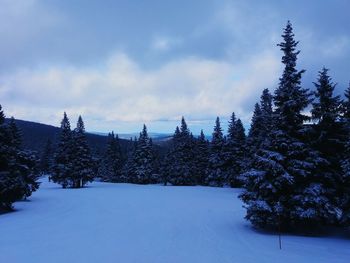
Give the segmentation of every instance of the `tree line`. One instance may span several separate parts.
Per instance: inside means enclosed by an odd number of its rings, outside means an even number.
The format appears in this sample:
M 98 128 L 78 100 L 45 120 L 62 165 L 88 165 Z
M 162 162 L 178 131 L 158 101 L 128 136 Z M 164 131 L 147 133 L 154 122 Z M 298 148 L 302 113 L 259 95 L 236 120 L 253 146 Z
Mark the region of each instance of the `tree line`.
M 242 187 L 243 191 L 240 196 L 247 211 L 246 218 L 255 226 L 261 228 L 303 229 L 316 226 L 331 225 L 350 226 L 350 86 L 345 90 L 344 99 L 334 93 L 335 86 L 327 68 L 322 68 L 314 85 L 314 92 L 302 87 L 301 80 L 305 70 L 297 70 L 298 43 L 294 38 L 292 25 L 289 21 L 282 35 L 283 39 L 279 46 L 283 54 L 282 58 L 283 72 L 276 90 L 272 93 L 267 89 L 263 90 L 259 102 L 255 104 L 250 128 L 247 136 L 241 120 L 233 112 L 230 118 L 227 133 L 223 131 L 219 117 L 216 118 L 211 141 L 207 140 L 202 130 L 197 138 L 190 132 L 184 117 L 176 128 L 165 155 L 161 155 L 150 138 L 145 125 L 137 138 L 131 138 L 126 154 L 122 152 L 118 135 L 112 132 L 107 136 L 105 153 L 100 157 L 92 156 L 86 140 L 83 119 L 79 117 L 76 128 L 71 130 L 69 119 L 65 113 L 61 125 L 61 133 L 56 148 L 51 141 L 47 143 L 41 159 L 42 170 L 51 174 L 51 179 L 65 187 L 78 188 L 95 179 L 110 182 L 133 183 L 143 184 L 158 183 L 176 185 L 196 185 Z M 8 135 L 1 135 L 4 142 Z M 9 126 L 3 129 L 8 132 Z
M 25 199 L 38 189 L 39 185 L 37 181 L 38 177 L 38 166 L 39 160 L 33 152 L 21 148 L 21 134 L 15 123 L 14 118 L 11 118 L 9 123 L 5 123 L 5 115 L 0 104 L 0 213 L 12 210 L 12 204 L 17 201 Z

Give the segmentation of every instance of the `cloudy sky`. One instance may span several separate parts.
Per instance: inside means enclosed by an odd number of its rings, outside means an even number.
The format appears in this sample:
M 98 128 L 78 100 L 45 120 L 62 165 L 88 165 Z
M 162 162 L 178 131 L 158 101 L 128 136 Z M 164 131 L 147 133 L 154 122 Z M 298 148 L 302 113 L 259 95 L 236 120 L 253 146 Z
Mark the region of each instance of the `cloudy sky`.
M 334 81 L 338 83 L 337 92 L 342 93 L 350 79 L 350 2 L 346 0 L 273 1 L 245 0 L 230 1 L 220 0 L 135 1 L 35 0 L 0 0 L 0 103 L 8 116 L 50 124 L 58 126 L 65 110 L 74 125 L 79 114 L 83 116 L 87 130 L 105 132 L 113 130 L 119 133 L 138 132 L 145 122 L 151 132 L 173 132 L 183 114 L 186 118 L 192 131 L 197 134 L 202 127 L 208 135 L 212 129 L 216 116 L 220 116 L 225 123 L 233 110 L 248 125 L 254 104 L 264 88 L 275 90 L 281 70 L 281 53 L 276 44 L 282 40 L 280 36 L 287 20 L 291 20 L 301 50 L 298 67 L 307 70 L 303 80 L 303 86 L 311 88 L 319 70 L 324 66 L 329 68 Z

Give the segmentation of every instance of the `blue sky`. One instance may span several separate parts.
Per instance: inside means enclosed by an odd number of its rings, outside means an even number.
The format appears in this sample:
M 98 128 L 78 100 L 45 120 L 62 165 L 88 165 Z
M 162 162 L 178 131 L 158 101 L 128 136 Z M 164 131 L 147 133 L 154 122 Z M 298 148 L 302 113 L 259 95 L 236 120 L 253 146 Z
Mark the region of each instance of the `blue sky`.
M 145 122 L 151 132 L 173 132 L 183 114 L 186 118 L 192 131 L 197 134 L 202 127 L 207 134 L 211 133 L 216 115 L 220 116 L 224 127 L 233 110 L 248 127 L 254 105 L 264 88 L 275 90 L 281 70 L 281 53 L 276 45 L 281 41 L 281 34 L 287 20 L 291 20 L 301 50 L 298 67 L 307 70 L 303 79 L 303 86 L 312 88 L 318 72 L 324 65 L 329 68 L 334 81 L 338 83 L 337 93 L 342 93 L 350 79 L 350 17 L 348 13 L 350 2 L 345 0 L 304 1 L 127 1 L 39 0 L 0 0 L 0 102 L 9 116 L 58 126 L 65 110 L 73 123 L 81 113 L 88 130 L 104 132 L 112 130 L 120 133 L 137 132 Z

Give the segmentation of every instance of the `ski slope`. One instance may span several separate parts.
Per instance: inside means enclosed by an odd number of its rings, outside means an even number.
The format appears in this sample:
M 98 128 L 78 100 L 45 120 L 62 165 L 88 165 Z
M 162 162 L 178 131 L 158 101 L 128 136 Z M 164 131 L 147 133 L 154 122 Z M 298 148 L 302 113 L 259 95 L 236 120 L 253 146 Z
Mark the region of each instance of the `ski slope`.
M 331 263 L 350 262 L 350 236 L 311 237 L 289 236 L 282 236 L 283 250 L 278 250 L 278 236 L 254 231 L 244 219 L 244 210 L 237 196 L 240 191 L 236 189 L 201 187 L 166 187 L 158 185 L 142 185 L 95 183 L 84 189 L 62 189 L 55 184 L 44 182 L 39 190 L 28 201 L 15 203 L 16 212 L 0 215 L 0 263 L 7 263 L 104 262 L 166 263 L 175 262 L 228 262 L 232 263 L 263 262 L 300 263 L 304 262 Z

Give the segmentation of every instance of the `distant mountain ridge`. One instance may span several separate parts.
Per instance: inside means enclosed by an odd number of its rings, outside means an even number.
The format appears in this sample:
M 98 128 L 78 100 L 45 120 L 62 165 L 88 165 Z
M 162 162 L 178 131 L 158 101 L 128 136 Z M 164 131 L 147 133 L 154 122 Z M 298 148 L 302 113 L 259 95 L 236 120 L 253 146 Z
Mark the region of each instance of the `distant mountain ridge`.
M 52 140 L 53 145 L 55 145 L 60 133 L 60 128 L 50 125 L 30 121 L 22 120 L 15 119 L 16 124 L 20 130 L 22 135 L 22 148 L 36 151 L 40 155 L 44 148 L 48 139 Z M 107 133 L 93 132 L 87 132 L 86 135 L 88 142 L 92 152 L 96 156 L 101 156 L 105 151 L 107 140 Z M 150 133 L 154 143 L 159 151 L 164 152 L 159 148 L 167 148 L 168 142 L 172 139 L 172 135 L 168 134 L 156 133 Z M 119 134 L 120 143 L 123 153 L 127 153 L 126 152 L 130 143 L 130 138 L 138 137 L 139 133 L 132 133 L 128 134 Z M 4 121 L 9 122 L 9 117 Z
M 45 146 L 48 139 L 50 139 L 54 145 L 59 137 L 60 128 L 50 125 L 30 121 L 20 120 L 15 119 L 15 121 L 22 134 L 22 148 L 29 149 L 37 152 L 40 154 L 43 150 Z M 94 155 L 99 155 L 103 154 L 105 150 L 107 137 L 105 136 L 93 134 L 87 132 L 86 134 L 89 145 Z M 126 140 L 121 139 L 120 141 L 122 149 L 126 149 L 129 142 Z M 9 118 L 4 121 L 9 122 Z

